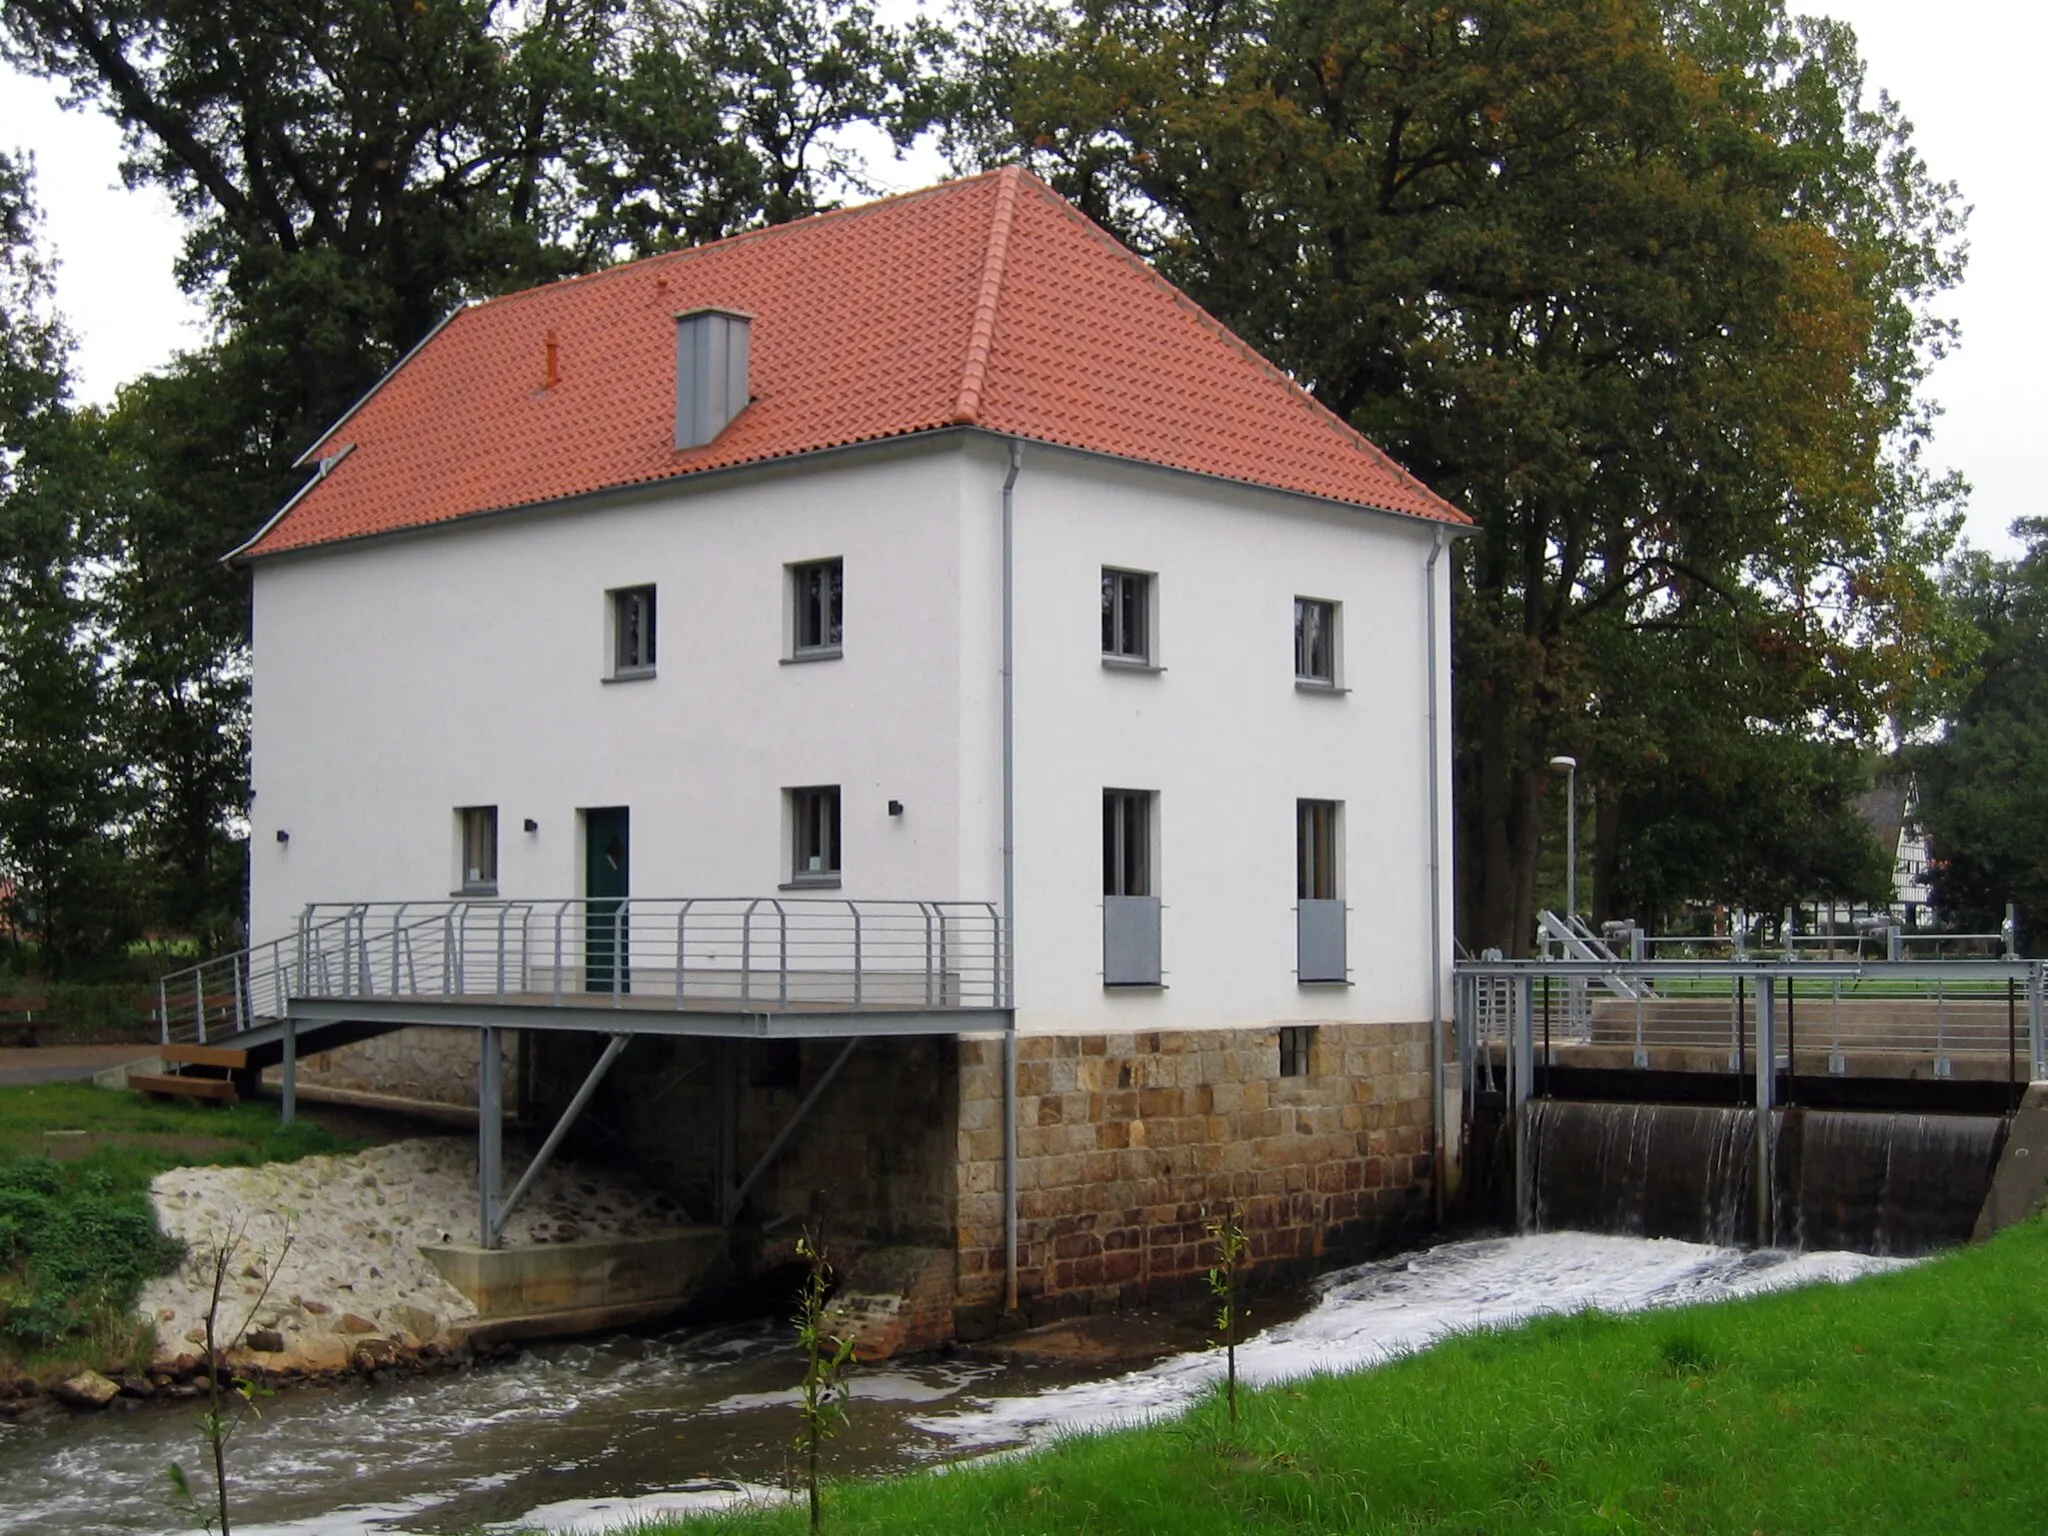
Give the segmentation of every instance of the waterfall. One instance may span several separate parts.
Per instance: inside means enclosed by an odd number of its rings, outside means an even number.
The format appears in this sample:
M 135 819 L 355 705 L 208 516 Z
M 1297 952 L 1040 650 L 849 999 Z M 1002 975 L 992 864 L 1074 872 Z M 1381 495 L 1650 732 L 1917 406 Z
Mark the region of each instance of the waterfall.
M 1999 1117 L 1813 1110 L 1790 1112 L 1780 1138 L 1781 1157 L 1796 1139 L 1799 1154 L 1780 1170 L 1782 1236 L 1804 1249 L 1840 1248 L 1885 1255 L 1912 1255 L 1968 1240 L 1987 1191 L 2002 1143 L 2003 1122 Z
M 1528 1109 L 1537 1226 L 1729 1244 L 1755 1242 L 1756 1119 L 1752 1108 L 1535 1099 Z M 1791 1109 L 1773 1115 L 1775 1241 L 1801 1249 L 1912 1255 L 1968 1239 L 1988 1188 L 2004 1133 L 1999 1117 Z

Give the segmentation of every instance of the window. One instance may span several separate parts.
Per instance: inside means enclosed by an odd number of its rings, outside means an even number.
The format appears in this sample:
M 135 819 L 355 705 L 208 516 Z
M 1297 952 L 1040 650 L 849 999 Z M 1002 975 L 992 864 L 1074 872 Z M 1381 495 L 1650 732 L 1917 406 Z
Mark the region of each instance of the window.
M 1338 802 L 1300 799 L 1297 803 L 1297 898 L 1304 900 L 1335 900 L 1339 896 L 1337 872 L 1338 842 L 1337 828 Z
M 1151 576 L 1143 573 L 1104 568 L 1101 574 L 1102 626 L 1102 654 L 1109 660 L 1150 665 L 1152 655 L 1151 632 Z
M 1279 1029 L 1279 1071 L 1281 1077 L 1305 1077 L 1310 1075 L 1310 1064 L 1315 1026 L 1284 1026 Z
M 787 792 L 790 806 L 793 855 L 791 885 L 838 885 L 840 874 L 840 790 L 838 786 L 794 788 Z
M 498 875 L 497 862 L 497 806 L 461 807 L 456 812 L 458 826 L 461 893 L 495 894 Z
M 1106 789 L 1103 795 L 1103 907 L 1104 929 L 1103 976 L 1105 987 L 1157 988 L 1163 985 L 1161 903 L 1156 895 L 1157 875 L 1154 860 L 1154 793 L 1147 791 Z
M 815 658 L 840 654 L 843 635 L 843 560 L 837 559 L 790 566 L 793 601 L 792 657 Z
M 1348 917 L 1341 889 L 1341 803 L 1332 801 L 1303 799 L 1297 801 L 1297 980 L 1303 984 L 1348 984 Z
M 1112 897 L 1140 897 L 1152 895 L 1151 838 L 1151 791 L 1105 790 L 1103 800 L 1103 894 Z
M 1294 607 L 1295 674 L 1300 683 L 1334 688 L 1337 684 L 1336 653 L 1337 604 L 1330 601 L 1296 597 Z
M 611 599 L 613 648 L 611 676 L 615 678 L 645 677 L 654 674 L 656 659 L 656 590 L 652 585 L 614 590 L 609 594 Z

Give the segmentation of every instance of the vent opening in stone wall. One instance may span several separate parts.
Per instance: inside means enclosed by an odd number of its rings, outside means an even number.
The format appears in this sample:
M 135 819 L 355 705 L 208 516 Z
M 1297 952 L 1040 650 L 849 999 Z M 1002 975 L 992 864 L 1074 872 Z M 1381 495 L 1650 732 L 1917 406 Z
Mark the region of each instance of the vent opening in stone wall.
M 1287 1026 L 1279 1029 L 1279 1075 L 1283 1077 L 1306 1077 L 1310 1075 L 1312 1051 L 1315 1032 L 1315 1026 Z

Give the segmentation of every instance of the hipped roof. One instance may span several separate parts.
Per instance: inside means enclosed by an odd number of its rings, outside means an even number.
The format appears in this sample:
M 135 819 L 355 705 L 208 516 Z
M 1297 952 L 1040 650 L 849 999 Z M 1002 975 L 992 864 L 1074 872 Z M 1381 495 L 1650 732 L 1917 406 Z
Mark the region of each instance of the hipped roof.
M 555 283 L 458 311 L 306 455 L 329 467 L 240 553 L 262 556 L 919 433 L 967 427 L 1459 526 L 1470 522 L 1035 177 L 1012 168 Z M 708 446 L 674 448 L 675 315 L 706 306 L 752 315 L 751 403 Z

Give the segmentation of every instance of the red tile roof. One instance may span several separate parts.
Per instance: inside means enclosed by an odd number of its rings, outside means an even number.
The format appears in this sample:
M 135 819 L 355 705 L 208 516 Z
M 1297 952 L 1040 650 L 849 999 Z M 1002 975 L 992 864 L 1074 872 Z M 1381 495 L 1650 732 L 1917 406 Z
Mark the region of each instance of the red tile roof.
M 344 455 L 242 551 L 254 557 L 873 440 L 964 426 L 1460 525 L 1470 521 L 1332 414 L 1039 180 L 1013 168 L 556 283 L 459 311 L 307 454 L 308 460 Z M 679 452 L 674 445 L 674 314 L 708 305 L 752 314 L 752 403 L 709 445 Z M 558 382 L 546 388 L 549 345 L 557 356 Z

